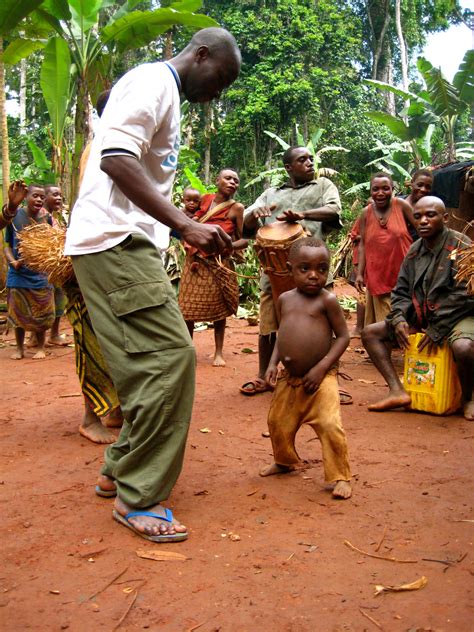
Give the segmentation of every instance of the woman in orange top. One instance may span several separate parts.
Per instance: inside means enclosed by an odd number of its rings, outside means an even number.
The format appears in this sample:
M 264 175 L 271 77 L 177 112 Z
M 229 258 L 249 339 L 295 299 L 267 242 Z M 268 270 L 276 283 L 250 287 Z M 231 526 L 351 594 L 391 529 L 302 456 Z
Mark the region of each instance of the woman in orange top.
M 402 262 L 412 242 L 407 224 L 413 225 L 412 209 L 406 201 L 393 196 L 393 182 L 391 177 L 384 173 L 378 173 L 371 177 L 371 200 L 360 217 L 360 234 L 358 274 L 356 280 L 356 288 L 360 291 L 366 286 L 365 326 L 384 320 L 390 310 L 390 294 L 396 283 Z
M 213 257 L 209 257 L 193 248 L 186 245 L 187 254 L 181 278 L 179 294 L 179 306 L 192 336 L 195 321 L 210 321 L 214 323 L 215 350 L 213 366 L 225 366 L 223 355 L 223 348 L 226 317 L 238 311 L 239 289 L 236 276 L 222 278 L 222 269 Z M 217 193 L 202 195 L 200 208 L 192 218 L 199 222 L 218 225 L 228 234 L 232 236 L 234 250 L 245 248 L 249 240 L 242 239 L 243 215 L 244 206 L 232 199 L 240 183 L 238 174 L 231 169 L 222 169 L 216 179 Z M 230 260 L 226 259 L 221 262 L 226 268 L 232 268 Z

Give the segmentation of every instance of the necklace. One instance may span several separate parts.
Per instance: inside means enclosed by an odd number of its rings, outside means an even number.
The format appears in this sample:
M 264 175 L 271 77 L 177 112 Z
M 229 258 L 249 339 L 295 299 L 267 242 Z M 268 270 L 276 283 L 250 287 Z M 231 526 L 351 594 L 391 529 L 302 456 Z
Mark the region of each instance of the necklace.
M 385 213 L 381 213 L 377 210 L 374 202 L 372 202 L 372 208 L 374 215 L 378 221 L 381 227 L 386 228 L 388 223 L 391 212 L 391 205 L 390 207 Z

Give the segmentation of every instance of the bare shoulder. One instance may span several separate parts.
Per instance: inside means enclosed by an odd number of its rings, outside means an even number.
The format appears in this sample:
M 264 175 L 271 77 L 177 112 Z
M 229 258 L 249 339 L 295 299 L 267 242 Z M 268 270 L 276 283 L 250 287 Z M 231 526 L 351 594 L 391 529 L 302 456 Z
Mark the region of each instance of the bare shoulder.
M 337 297 L 334 293 L 327 290 L 323 289 L 319 295 L 323 302 L 324 308 L 328 311 L 335 313 L 335 311 L 342 311 L 340 304 Z
M 229 215 L 234 216 L 243 215 L 244 211 L 244 205 L 238 202 L 234 202 L 230 209 Z

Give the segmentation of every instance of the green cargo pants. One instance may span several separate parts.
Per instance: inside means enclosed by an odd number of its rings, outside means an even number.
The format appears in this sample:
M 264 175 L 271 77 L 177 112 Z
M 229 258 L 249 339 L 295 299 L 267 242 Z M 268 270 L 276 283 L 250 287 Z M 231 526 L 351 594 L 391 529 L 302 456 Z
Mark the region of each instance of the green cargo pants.
M 191 339 L 178 307 L 174 292 L 162 264 L 160 253 L 149 240 L 139 234 L 132 234 L 117 246 L 102 252 L 72 257 L 73 267 L 95 331 L 115 385 L 124 417 L 123 427 L 116 442 L 105 449 L 105 463 L 102 473 L 115 480 L 119 498 L 134 508 L 145 508 L 164 500 L 168 497 L 181 471 L 194 396 L 195 374 L 195 354 Z

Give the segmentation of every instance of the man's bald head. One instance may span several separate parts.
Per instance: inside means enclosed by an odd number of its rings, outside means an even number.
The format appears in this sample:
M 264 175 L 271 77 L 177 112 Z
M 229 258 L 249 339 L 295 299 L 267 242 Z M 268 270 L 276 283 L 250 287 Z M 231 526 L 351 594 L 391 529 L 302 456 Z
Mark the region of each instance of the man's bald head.
M 201 30 L 195 33 L 188 45 L 174 58 L 170 62 L 177 71 L 181 81 L 182 90 L 189 102 L 206 102 L 219 98 L 222 91 L 233 83 L 238 76 L 241 64 L 241 54 L 235 39 L 229 32 L 222 28 L 210 27 Z
M 231 33 L 225 29 L 216 27 L 210 27 L 197 31 L 194 35 L 186 48 L 191 47 L 197 48 L 201 46 L 206 46 L 212 56 L 224 56 L 229 64 L 234 63 L 238 74 L 241 63 L 241 54 L 239 48 L 235 39 Z
M 424 208 L 430 206 L 435 207 L 440 213 L 445 214 L 446 212 L 446 208 L 444 202 L 439 198 L 435 196 L 424 196 L 416 203 L 414 207 L 414 211 L 418 208 Z

